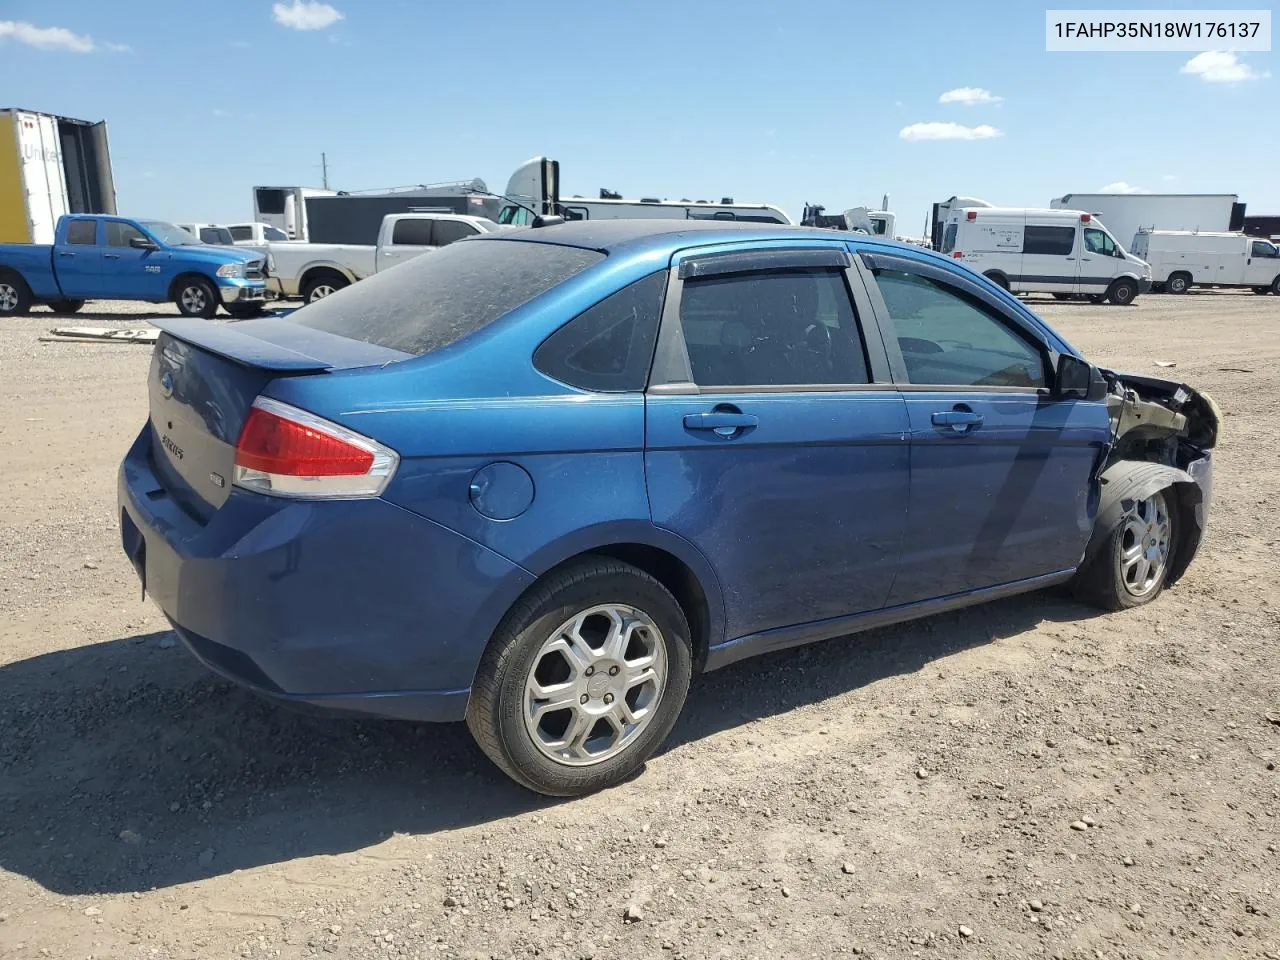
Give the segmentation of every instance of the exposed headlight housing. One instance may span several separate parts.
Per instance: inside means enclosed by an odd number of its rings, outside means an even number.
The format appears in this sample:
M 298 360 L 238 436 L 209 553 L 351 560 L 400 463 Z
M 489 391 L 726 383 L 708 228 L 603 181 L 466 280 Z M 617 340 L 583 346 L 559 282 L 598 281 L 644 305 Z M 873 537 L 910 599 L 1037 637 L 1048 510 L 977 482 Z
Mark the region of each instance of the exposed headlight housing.
M 217 269 L 216 273 L 218 277 L 227 278 L 238 278 L 244 276 L 244 264 L 236 262 L 222 265 Z

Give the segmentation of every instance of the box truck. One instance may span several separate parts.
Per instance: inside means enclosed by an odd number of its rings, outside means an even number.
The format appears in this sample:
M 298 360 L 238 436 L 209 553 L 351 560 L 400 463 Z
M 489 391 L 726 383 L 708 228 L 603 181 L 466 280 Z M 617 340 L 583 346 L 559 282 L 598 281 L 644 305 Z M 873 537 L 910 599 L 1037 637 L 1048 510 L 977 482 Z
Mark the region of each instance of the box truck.
M 15 108 L 0 108 L 0 243 L 53 244 L 58 218 L 68 214 L 116 214 L 116 201 L 105 122 L 93 122 Z
M 1179 230 L 1210 232 L 1241 231 L 1244 223 L 1245 207 L 1236 194 L 1133 194 L 1070 193 L 1050 201 L 1050 208 L 1087 211 L 1105 223 L 1117 240 L 1129 248 L 1140 229 Z
M 1134 239 L 1133 252 L 1151 264 L 1153 286 L 1159 291 L 1182 295 L 1193 286 L 1232 287 L 1249 288 L 1259 294 L 1280 293 L 1280 250 L 1270 241 L 1242 233 L 1140 230 Z

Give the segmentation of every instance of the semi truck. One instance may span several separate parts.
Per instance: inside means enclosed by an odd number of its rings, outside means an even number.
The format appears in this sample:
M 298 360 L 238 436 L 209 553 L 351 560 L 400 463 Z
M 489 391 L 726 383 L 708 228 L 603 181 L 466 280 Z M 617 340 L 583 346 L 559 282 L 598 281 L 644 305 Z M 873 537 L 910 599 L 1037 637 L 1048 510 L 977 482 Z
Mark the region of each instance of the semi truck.
M 1070 193 L 1050 201 L 1050 208 L 1087 211 L 1105 223 L 1113 235 L 1128 249 L 1139 230 L 1153 230 L 1212 232 L 1238 232 L 1243 230 L 1246 204 L 1238 202 L 1237 194 L 1135 194 Z
M 68 214 L 116 214 L 116 199 L 105 121 L 93 122 L 17 108 L 0 108 L 0 243 L 53 244 L 58 218 Z

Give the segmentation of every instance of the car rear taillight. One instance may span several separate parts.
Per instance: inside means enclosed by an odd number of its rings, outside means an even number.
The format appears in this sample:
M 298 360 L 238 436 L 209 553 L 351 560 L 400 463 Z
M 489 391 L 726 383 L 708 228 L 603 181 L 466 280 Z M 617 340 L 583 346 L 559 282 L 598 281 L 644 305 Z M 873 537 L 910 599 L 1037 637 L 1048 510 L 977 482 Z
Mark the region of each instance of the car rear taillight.
M 306 498 L 350 498 L 379 496 L 394 473 L 400 459 L 394 451 L 366 437 L 307 412 L 272 399 L 260 397 L 255 400 L 243 425 L 235 451 L 234 484 L 243 488 L 279 496 Z
M 962 259 L 965 255 L 960 251 L 952 251 L 951 257 L 955 259 Z

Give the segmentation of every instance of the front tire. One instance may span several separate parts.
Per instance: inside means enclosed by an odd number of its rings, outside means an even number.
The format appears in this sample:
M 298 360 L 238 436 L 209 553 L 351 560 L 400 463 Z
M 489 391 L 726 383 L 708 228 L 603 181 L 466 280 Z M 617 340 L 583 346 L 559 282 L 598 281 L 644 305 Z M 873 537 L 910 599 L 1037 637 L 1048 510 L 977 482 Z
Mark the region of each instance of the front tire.
M 28 314 L 33 301 L 32 295 L 25 281 L 17 274 L 0 273 L 0 317 L 20 316 Z
M 325 273 L 308 280 L 301 291 L 302 297 L 306 305 L 329 296 L 350 285 L 346 278 L 336 273 Z
M 1131 503 L 1103 545 L 1088 563 L 1078 571 L 1073 581 L 1074 591 L 1078 599 L 1107 610 L 1122 610 L 1146 604 L 1155 599 L 1163 589 L 1173 551 L 1177 542 L 1171 492 L 1167 489 Z
M 1122 278 L 1113 282 L 1106 296 L 1113 305 L 1124 306 L 1130 305 L 1137 296 L 1139 291 L 1136 283 L 1126 278 Z
M 692 672 L 690 632 L 684 612 L 669 591 L 653 577 L 630 565 L 604 557 L 584 559 L 553 574 L 530 591 L 502 620 L 482 658 L 468 705 L 466 722 L 480 748 L 509 777 L 533 791 L 550 796 L 578 796 L 616 785 L 635 774 L 669 734 L 685 703 Z
M 1183 272 L 1173 273 L 1169 278 L 1166 285 L 1167 291 L 1171 294 L 1179 295 L 1184 294 L 1189 290 L 1192 284 L 1192 279 L 1190 275 Z
M 1280 297 L 1280 275 L 1277 275 L 1270 288 L 1271 292 Z
M 210 319 L 215 315 L 218 304 L 217 295 L 211 283 L 203 278 L 186 278 L 178 284 L 174 300 L 176 306 L 183 316 Z
M 989 273 L 984 275 L 993 283 L 1002 289 L 1008 291 L 1010 288 L 1008 280 L 1004 275 L 997 273 Z

